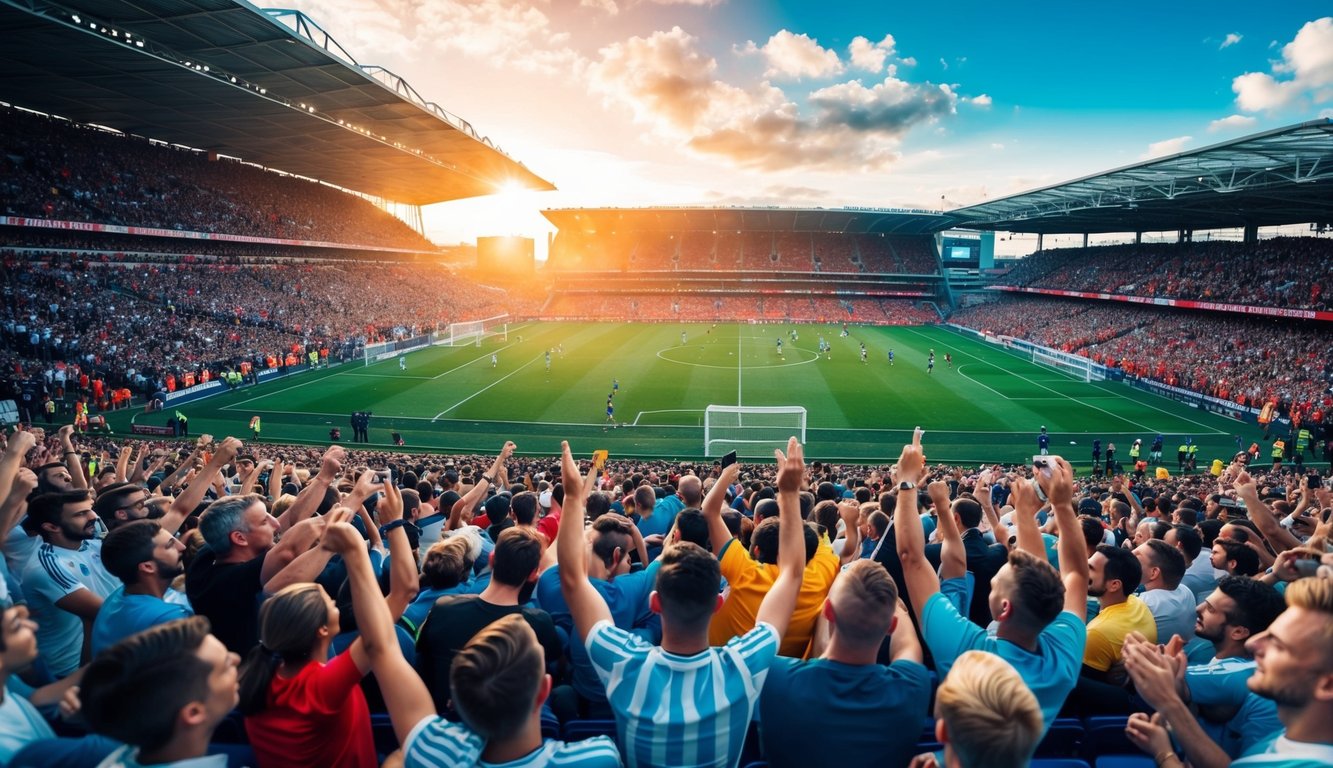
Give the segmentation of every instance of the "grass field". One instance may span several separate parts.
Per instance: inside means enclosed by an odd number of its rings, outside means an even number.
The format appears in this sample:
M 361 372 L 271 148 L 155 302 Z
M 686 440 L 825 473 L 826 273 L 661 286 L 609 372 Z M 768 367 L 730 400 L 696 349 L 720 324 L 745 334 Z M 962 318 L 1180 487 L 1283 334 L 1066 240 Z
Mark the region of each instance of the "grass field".
M 372 410 L 372 443 L 387 446 L 391 430 L 401 432 L 409 449 L 492 452 L 508 437 L 526 454 L 554 453 L 566 437 L 583 453 L 602 446 L 618 456 L 697 458 L 703 456 L 703 410 L 708 404 L 799 405 L 808 409 L 807 457 L 890 462 L 916 425 L 924 426 L 929 460 L 950 462 L 1025 461 L 1035 450 L 1038 427 L 1049 427 L 1053 451 L 1087 466 L 1093 437 L 1116 443 L 1124 464 L 1134 437 L 1148 444 L 1157 433 L 1166 435 L 1166 463 L 1174 468 L 1175 447 L 1186 434 L 1201 445 L 1200 462 L 1234 454 L 1236 433 L 1249 439 L 1257 428 L 1111 382 L 1086 383 L 946 329 L 930 327 L 855 327 L 842 339 L 836 326 L 795 326 L 800 340 L 792 342 L 788 325 L 696 324 L 541 323 L 509 326 L 508 337 L 490 337 L 479 347 L 437 347 L 408 354 L 405 372 L 394 359 L 367 366 L 351 364 L 247 388 L 184 406 L 193 433 L 248 435 L 247 423 L 254 414 L 263 416 L 265 441 L 325 443 L 334 424 L 351 440 L 350 412 Z M 621 385 L 614 399 L 618 428 L 606 430 L 605 406 L 614 378 Z M 830 359 L 815 355 L 820 334 L 834 346 Z M 934 374 L 926 375 L 926 353 L 933 348 L 937 356 Z M 165 413 L 138 417 L 148 423 L 164 423 Z M 546 370 L 544 351 L 555 347 L 550 370 Z M 859 343 L 868 348 L 868 363 L 859 362 Z M 782 358 L 775 348 L 779 334 L 785 342 Z M 954 356 L 952 369 L 943 361 L 946 351 Z M 112 421 L 120 432 L 128 415 Z M 888 349 L 895 350 L 895 365 L 887 363 Z

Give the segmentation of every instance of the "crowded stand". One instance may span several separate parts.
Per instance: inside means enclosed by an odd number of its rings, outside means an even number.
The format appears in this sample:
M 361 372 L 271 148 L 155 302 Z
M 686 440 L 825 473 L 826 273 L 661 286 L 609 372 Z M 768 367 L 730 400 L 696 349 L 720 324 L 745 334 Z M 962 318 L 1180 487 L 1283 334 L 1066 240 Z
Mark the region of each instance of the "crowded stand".
M 606 320 L 612 318 L 641 321 L 690 322 L 742 322 L 756 320 L 768 322 L 805 323 L 849 322 L 879 325 L 913 325 L 939 322 L 939 313 L 930 306 L 916 301 L 857 297 L 753 295 L 741 291 L 719 293 L 596 290 L 587 292 L 560 292 L 540 310 L 542 318 L 576 320 Z
M 764 273 L 854 273 L 938 275 L 940 270 L 930 237 L 856 235 L 834 232 L 751 231 L 698 231 L 664 232 L 660 231 L 589 233 L 574 231 L 558 233 L 550 254 L 553 263 L 572 271 L 632 270 L 637 271 L 741 271 Z
M 1248 243 L 1228 242 L 1147 243 L 1044 250 L 1023 259 L 1004 276 L 1004 285 L 1218 302 L 1243 305 L 1327 311 L 1333 309 L 1333 239 L 1308 237 L 1282 237 Z
M 1151 308 L 1114 303 L 1031 297 L 1016 297 L 957 310 L 948 321 L 997 336 L 1012 336 L 1085 357 L 1109 367 L 1123 369 L 1127 375 L 1151 379 L 1257 408 L 1270 401 L 1301 419 L 1319 423 L 1333 415 L 1333 398 L 1329 392 L 1333 379 L 1333 336 L 1323 323 Z
M 424 264 L 291 264 L 283 262 L 229 265 L 193 263 L 155 264 L 88 262 L 76 257 L 37 262 L 5 251 L 0 264 L 0 394 L 2 399 L 23 397 L 26 408 L 35 407 L 43 394 L 52 396 L 62 412 L 79 398 L 102 410 L 129 404 L 126 396 L 111 397 L 124 388 L 137 398 L 186 381 L 207 381 L 229 370 L 253 370 L 304 363 L 312 350 L 322 366 L 353 358 L 366 343 L 429 332 L 450 323 L 511 312 L 533 314 L 545 298 L 475 284 L 443 266 Z M 375 290 L 396 296 L 417 296 L 413 302 L 366 302 L 365 269 L 374 272 Z
M 428 250 L 435 247 L 400 220 L 362 198 L 313 181 L 275 173 L 255 166 L 125 135 L 5 107 L 0 109 L 0 213 L 10 216 L 147 227 L 259 237 Z
M 0 763 L 16 766 L 184 764 L 198 757 L 255 766 L 562 766 L 904 766 L 942 752 L 943 765 L 978 766 L 1145 755 L 1161 766 L 1316 766 L 1330 763 L 1333 672 L 1333 497 L 1327 477 L 1265 468 L 1241 453 L 1219 475 L 1170 472 L 1080 478 L 1061 457 L 1033 467 L 930 465 L 923 433 L 875 466 L 835 465 L 806 455 L 795 438 L 762 465 L 620 460 L 600 464 L 524 453 L 507 440 L 495 455 L 443 456 L 248 443 L 234 438 L 120 444 L 62 429 L 16 431 L 0 440 L 0 486 L 6 577 L 2 579 Z M 811 734 L 839 734 L 836 751 Z

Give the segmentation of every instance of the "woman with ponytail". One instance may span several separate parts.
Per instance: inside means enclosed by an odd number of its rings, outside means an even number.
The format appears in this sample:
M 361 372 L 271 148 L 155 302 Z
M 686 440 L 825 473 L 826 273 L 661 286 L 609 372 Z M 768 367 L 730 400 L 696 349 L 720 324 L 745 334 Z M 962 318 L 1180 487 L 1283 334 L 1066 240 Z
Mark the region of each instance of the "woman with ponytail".
M 240 708 L 245 717 L 245 725 L 259 768 L 295 766 L 357 768 L 378 766 L 366 699 L 359 685 L 371 662 L 359 638 L 343 652 L 329 659 L 330 643 L 339 632 L 340 611 L 321 585 L 311 583 L 299 583 L 284 588 L 265 601 L 259 612 L 260 642 L 248 655 L 240 668 Z M 321 546 L 300 556 L 329 560 L 333 552 Z M 330 522 L 346 521 L 350 515 L 341 507 L 329 513 Z

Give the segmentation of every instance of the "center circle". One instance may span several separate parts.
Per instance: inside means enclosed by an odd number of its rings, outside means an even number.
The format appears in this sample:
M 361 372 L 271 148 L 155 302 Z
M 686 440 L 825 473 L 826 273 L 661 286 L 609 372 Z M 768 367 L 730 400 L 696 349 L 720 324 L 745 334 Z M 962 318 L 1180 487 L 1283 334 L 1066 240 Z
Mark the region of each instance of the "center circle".
M 819 357 L 815 351 L 789 345 L 784 347 L 783 357 L 777 357 L 775 344 L 769 343 L 767 347 L 769 357 L 757 360 L 749 356 L 742 360 L 737 360 L 734 355 L 728 357 L 728 364 L 716 363 L 718 352 L 713 350 L 713 344 L 703 348 L 707 351 L 702 361 L 698 359 L 692 360 L 680 359 L 685 356 L 693 356 L 697 358 L 700 345 L 673 346 L 661 349 L 655 354 L 659 359 L 676 364 L 693 367 L 727 370 L 735 370 L 738 366 L 748 370 L 782 368 L 814 363 Z M 747 344 L 746 349 L 754 349 L 753 344 Z M 760 343 L 761 339 L 753 339 L 754 344 Z

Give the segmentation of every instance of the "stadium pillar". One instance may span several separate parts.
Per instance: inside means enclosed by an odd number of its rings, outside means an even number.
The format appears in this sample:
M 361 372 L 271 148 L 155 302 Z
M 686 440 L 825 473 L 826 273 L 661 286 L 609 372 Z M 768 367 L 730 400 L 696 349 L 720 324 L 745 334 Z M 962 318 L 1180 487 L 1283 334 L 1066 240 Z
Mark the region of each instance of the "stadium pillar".
M 1085 232 L 1083 235 L 1083 243 L 1082 247 L 1085 249 L 1088 248 L 1089 242 L 1089 234 Z
M 1244 228 L 1243 242 L 1248 244 L 1257 242 L 1258 238 L 1258 229 L 1257 225 L 1247 225 Z
M 1037 244 L 1037 251 L 1043 250 L 1043 237 L 1044 237 L 1042 233 L 1038 233 Z
M 1142 242 L 1142 238 L 1143 232 L 1135 232 L 1135 241 L 1134 241 L 1136 245 L 1140 245 Z
M 408 217 L 409 223 L 420 235 L 425 236 L 424 229 L 424 220 L 422 212 L 422 207 L 419 205 L 411 205 L 408 209 Z

